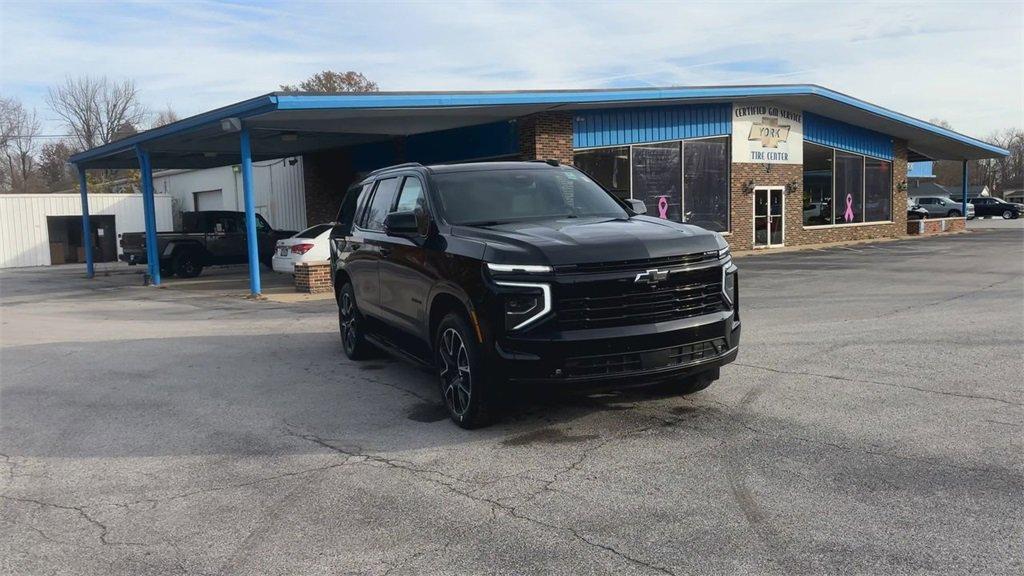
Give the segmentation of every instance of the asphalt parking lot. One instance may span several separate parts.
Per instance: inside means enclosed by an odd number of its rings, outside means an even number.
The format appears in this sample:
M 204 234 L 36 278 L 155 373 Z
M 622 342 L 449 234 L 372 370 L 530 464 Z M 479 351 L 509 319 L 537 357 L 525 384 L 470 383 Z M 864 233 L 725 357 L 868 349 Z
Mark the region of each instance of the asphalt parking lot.
M 534 392 L 524 396 L 500 425 L 467 432 L 446 421 L 429 374 L 387 357 L 353 365 L 340 352 L 333 301 L 281 304 L 137 286 L 133 276 L 113 275 L 86 282 L 74 271 L 40 269 L 0 272 L 0 572 L 7 574 L 477 574 L 481 573 L 634 574 L 1020 574 L 1024 567 L 1024 433 L 1024 230 L 1017 228 L 741 258 L 743 333 L 741 356 L 712 388 L 684 398 L 653 389 L 587 396 Z

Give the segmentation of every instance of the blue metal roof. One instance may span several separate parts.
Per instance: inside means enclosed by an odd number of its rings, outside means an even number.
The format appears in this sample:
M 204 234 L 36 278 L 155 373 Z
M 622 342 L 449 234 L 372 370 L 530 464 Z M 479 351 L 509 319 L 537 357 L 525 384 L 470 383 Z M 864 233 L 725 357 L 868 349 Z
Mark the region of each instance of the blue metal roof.
M 185 119 L 71 156 L 70 161 L 83 167 L 133 167 L 133 147 L 138 145 L 154 151 L 154 166 L 165 167 L 179 159 L 186 168 L 207 158 L 209 166 L 235 163 L 234 153 L 226 147 L 226 137 L 220 130 L 220 120 L 234 117 L 267 123 L 263 130 L 294 131 L 287 123 L 300 117 L 304 122 L 333 121 L 335 129 L 321 131 L 301 145 L 286 146 L 275 144 L 266 154 L 284 156 L 356 142 L 366 138 L 398 135 L 373 133 L 372 126 L 381 118 L 403 118 L 398 124 L 408 127 L 407 135 L 488 122 L 546 110 L 582 110 L 630 105 L 657 105 L 759 99 L 778 100 L 827 117 L 907 140 L 912 150 L 923 156 L 954 159 L 980 158 L 1009 155 L 1002 148 L 817 85 L 766 85 L 758 86 L 737 86 L 495 92 L 428 92 L 320 94 L 298 93 L 271 93 Z M 360 123 L 371 128 L 347 129 L 346 123 Z M 414 129 L 419 121 L 424 129 Z M 212 147 L 222 152 L 209 152 Z

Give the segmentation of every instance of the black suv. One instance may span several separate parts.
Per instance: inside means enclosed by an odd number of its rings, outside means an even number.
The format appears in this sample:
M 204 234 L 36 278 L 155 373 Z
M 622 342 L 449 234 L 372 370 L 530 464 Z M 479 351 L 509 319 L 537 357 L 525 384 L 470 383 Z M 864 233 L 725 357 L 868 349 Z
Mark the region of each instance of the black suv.
M 737 272 L 723 235 L 694 226 L 646 216 L 643 202 L 618 199 L 577 169 L 551 161 L 478 163 L 429 166 L 406 164 L 375 171 L 347 192 L 331 239 L 332 269 L 344 352 L 353 360 L 364 358 L 371 344 L 435 367 L 449 415 L 460 426 L 470 428 L 486 424 L 500 405 L 501 395 L 527 383 L 566 387 L 580 384 L 621 386 L 662 381 L 675 381 L 681 394 L 701 390 L 719 377 L 719 367 L 736 359 L 740 334 Z

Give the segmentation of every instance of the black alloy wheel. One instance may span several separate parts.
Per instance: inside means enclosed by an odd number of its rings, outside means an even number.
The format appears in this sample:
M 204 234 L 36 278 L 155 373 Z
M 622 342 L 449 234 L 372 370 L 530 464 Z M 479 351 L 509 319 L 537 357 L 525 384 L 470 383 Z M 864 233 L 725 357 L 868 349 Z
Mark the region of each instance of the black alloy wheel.
M 362 331 L 362 317 L 357 308 L 352 283 L 346 283 L 339 292 L 337 301 L 339 314 L 339 330 L 344 352 L 350 360 L 363 360 L 368 354 L 368 345 Z
M 435 349 L 440 392 L 451 419 L 461 427 L 469 429 L 475 428 L 488 424 L 490 420 L 492 399 L 488 380 L 483 371 L 479 344 L 465 319 L 460 315 L 451 312 L 442 320 L 437 330 Z
M 1004 210 L 1002 214 L 1002 218 L 1005 219 L 1012 219 L 1016 217 L 1016 214 L 1011 210 Z
M 442 393 L 449 411 L 458 419 L 464 419 L 469 409 L 472 396 L 472 371 L 470 366 L 468 352 L 461 336 L 455 328 L 447 328 L 442 335 L 439 352 Z

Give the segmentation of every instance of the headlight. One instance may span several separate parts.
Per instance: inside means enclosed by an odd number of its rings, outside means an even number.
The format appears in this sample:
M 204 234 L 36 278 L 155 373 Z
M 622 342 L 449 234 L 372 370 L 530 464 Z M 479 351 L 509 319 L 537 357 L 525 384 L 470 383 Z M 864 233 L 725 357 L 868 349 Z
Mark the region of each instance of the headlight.
M 736 270 L 726 271 L 723 267 L 723 294 L 729 303 L 730 305 L 735 303 L 736 297 Z
M 507 330 L 517 330 L 533 324 L 552 310 L 550 285 L 542 284 L 510 282 L 496 282 L 499 286 L 517 289 L 504 295 L 505 326 Z

